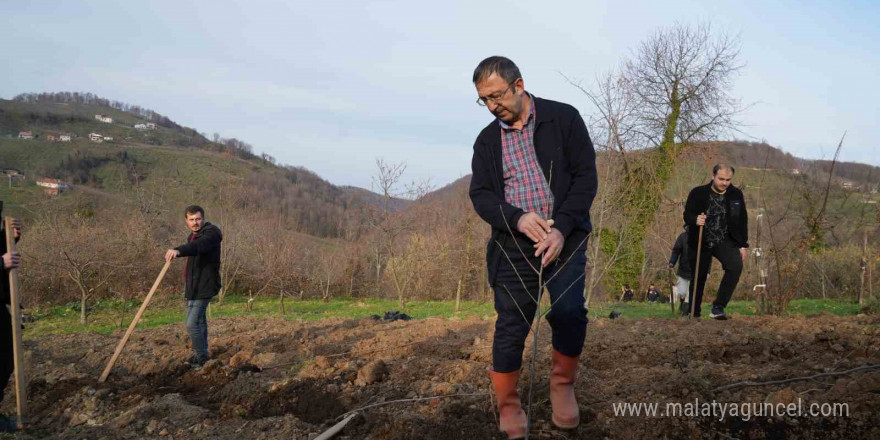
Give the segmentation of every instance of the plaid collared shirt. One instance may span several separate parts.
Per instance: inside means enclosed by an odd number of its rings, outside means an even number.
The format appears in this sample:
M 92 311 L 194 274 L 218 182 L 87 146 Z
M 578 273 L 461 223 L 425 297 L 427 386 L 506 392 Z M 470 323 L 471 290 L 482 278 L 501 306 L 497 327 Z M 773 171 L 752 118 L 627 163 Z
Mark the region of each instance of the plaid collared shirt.
M 504 189 L 505 199 L 510 204 L 526 211 L 536 213 L 545 219 L 549 219 L 552 212 L 554 200 L 548 183 L 537 160 L 534 144 L 534 136 L 536 125 L 536 118 L 534 98 L 531 94 L 530 113 L 526 122 L 521 130 L 516 129 L 500 120 L 501 134 Z M 510 227 L 515 228 L 515 224 Z

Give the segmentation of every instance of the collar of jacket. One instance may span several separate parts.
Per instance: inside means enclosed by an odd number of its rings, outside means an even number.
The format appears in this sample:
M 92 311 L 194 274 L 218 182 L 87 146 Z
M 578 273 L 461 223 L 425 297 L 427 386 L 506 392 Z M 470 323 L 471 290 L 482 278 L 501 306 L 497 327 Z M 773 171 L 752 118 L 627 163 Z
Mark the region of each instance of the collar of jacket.
M 198 236 L 205 232 L 209 227 L 213 228 L 213 225 L 209 222 L 205 222 L 198 232 L 191 232 L 190 237 L 190 239 L 193 235 Z
M 534 104 L 535 112 L 537 116 L 535 123 L 536 129 L 540 123 L 545 122 L 552 121 L 552 114 L 549 113 L 546 108 L 546 104 L 544 100 L 536 97 L 530 93 L 526 92 L 531 100 L 530 106 Z M 502 127 L 507 124 L 501 121 L 496 118 L 496 124 L 498 127 Z M 500 128 L 499 130 L 499 137 L 500 135 Z
M 716 193 L 712 187 L 713 182 L 711 180 L 709 183 L 704 186 L 708 190 L 709 194 L 714 193 L 721 195 L 733 194 L 740 190 L 735 186 L 736 185 L 730 184 L 726 191 L 723 193 Z

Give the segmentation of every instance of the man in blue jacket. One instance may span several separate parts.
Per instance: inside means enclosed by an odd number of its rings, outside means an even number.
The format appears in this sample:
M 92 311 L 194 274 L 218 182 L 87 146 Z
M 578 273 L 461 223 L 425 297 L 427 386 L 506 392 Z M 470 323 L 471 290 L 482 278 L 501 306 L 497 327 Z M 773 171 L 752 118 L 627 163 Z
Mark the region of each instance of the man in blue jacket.
M 579 411 L 573 388 L 588 321 L 583 297 L 586 239 L 591 230 L 589 211 L 598 187 L 594 149 L 584 122 L 577 110 L 570 105 L 536 97 L 525 90 L 523 79 L 517 66 L 507 58 L 495 56 L 483 60 L 474 71 L 473 79 L 478 95 L 477 103 L 487 108 L 495 117 L 481 132 L 475 141 L 472 162 L 472 177 L 469 194 L 475 210 L 492 228 L 487 250 L 487 265 L 490 283 L 493 287 L 497 315 L 490 375 L 498 400 L 501 430 L 511 438 L 522 438 L 526 431 L 526 419 L 517 389 L 525 340 L 536 312 L 539 287 L 539 270 L 551 297 L 552 307 L 547 317 L 552 329 L 552 367 L 550 379 L 550 395 L 553 423 L 564 429 L 575 428 L 579 422 Z
M 209 359 L 206 310 L 211 298 L 218 294 L 221 286 L 220 266 L 222 234 L 219 228 L 204 219 L 204 209 L 194 204 L 186 208 L 185 215 L 187 226 L 191 230 L 186 244 L 167 250 L 165 258 L 169 261 L 174 258 L 187 257 L 184 273 L 185 281 L 185 297 L 187 301 L 186 325 L 195 354 L 188 361 L 190 365 L 201 366 Z

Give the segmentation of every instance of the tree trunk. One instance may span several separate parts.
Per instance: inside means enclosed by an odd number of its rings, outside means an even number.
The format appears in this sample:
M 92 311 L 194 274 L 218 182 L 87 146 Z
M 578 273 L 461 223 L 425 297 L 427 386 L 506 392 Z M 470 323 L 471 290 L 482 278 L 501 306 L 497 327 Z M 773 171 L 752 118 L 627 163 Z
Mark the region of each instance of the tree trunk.
M 462 286 L 462 282 L 461 278 L 459 278 L 455 301 L 455 313 L 459 313 L 460 311 L 460 301 Z
M 87 296 L 83 293 L 81 297 L 80 314 L 80 324 L 85 325 L 87 325 Z
M 858 303 L 860 307 L 864 305 L 866 277 L 867 271 L 868 262 L 867 245 L 867 228 L 863 232 L 863 254 L 861 262 L 861 267 L 860 288 L 858 298 Z

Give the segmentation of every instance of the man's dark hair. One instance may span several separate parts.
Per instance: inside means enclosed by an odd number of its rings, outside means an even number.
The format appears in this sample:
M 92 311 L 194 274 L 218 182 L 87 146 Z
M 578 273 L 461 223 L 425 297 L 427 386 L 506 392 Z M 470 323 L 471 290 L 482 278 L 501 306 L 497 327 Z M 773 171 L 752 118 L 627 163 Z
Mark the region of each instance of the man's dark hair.
M 723 163 L 718 163 L 720 164 L 716 164 L 713 168 L 713 175 L 717 175 L 718 171 L 724 169 L 722 170 L 727 170 L 731 172 L 731 174 L 735 174 L 735 168 L 731 165 Z
M 185 217 L 189 215 L 192 215 L 197 213 L 201 213 L 203 218 L 205 217 L 205 212 L 203 208 L 197 205 L 189 205 L 185 210 Z
M 512 60 L 502 56 L 492 56 L 481 61 L 474 71 L 473 78 L 473 83 L 476 84 L 486 79 L 494 73 L 496 73 L 509 84 L 514 82 L 521 77 L 520 70 Z

